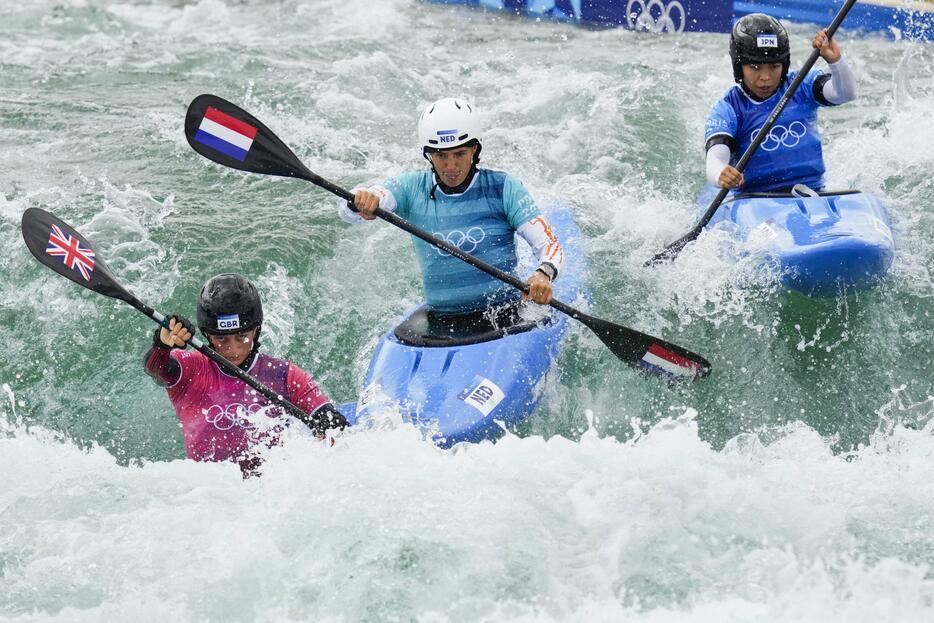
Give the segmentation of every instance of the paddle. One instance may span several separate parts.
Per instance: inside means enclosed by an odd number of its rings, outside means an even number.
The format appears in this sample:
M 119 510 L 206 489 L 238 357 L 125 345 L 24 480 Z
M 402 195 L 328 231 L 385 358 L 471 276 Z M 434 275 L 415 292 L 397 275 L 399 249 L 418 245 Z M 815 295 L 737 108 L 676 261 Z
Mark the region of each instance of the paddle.
M 769 135 L 772 128 L 806 76 L 812 68 L 820 54 L 820 50 L 815 48 L 765 122 L 754 140 L 742 155 L 735 167 L 741 174 L 761 144 Z M 645 262 L 644 266 L 650 266 L 675 257 L 690 242 L 697 238 L 702 230 L 710 221 L 731 189 L 721 189 L 698 222 L 690 231 Z M 847 0 L 836 15 L 827 30 L 828 39 L 832 38 L 841 23 L 857 0 Z
M 169 319 L 140 301 L 119 284 L 104 260 L 93 251 L 89 242 L 72 227 L 48 212 L 38 208 L 28 208 L 22 216 L 22 231 L 25 242 L 30 251 L 40 263 L 81 286 L 98 293 L 127 303 L 163 327 L 168 328 Z M 343 427 L 347 422 L 325 421 L 319 414 L 310 416 L 292 403 L 225 359 L 194 336 L 188 343 L 216 363 L 228 374 L 237 377 L 318 433 L 333 427 Z
M 260 121 L 234 104 L 214 95 L 205 94 L 197 97 L 189 104 L 185 124 L 186 138 L 193 149 L 206 158 L 229 167 L 250 172 L 303 179 L 323 188 L 350 202 L 354 199 L 351 193 L 310 171 L 279 138 Z M 671 378 L 688 379 L 705 376 L 710 370 L 710 363 L 699 355 L 668 342 L 620 325 L 588 315 L 560 301 L 552 299 L 550 306 L 585 324 L 593 331 L 616 356 L 629 365 Z M 523 292 L 528 292 L 527 283 L 475 257 L 388 211 L 377 209 L 376 216 L 392 224 Z

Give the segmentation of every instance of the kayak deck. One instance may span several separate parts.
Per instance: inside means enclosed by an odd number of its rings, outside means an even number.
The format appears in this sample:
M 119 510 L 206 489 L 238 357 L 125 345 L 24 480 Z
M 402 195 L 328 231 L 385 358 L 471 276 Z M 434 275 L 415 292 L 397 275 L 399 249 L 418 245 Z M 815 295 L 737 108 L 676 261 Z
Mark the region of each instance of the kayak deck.
M 878 284 L 890 268 L 894 253 L 894 240 L 887 211 L 877 197 L 857 191 L 820 192 L 817 196 L 798 196 L 789 194 L 769 193 L 739 195 L 725 200 L 712 219 L 710 225 L 726 222 L 735 224 L 737 238 L 746 245 L 748 251 L 761 254 L 766 261 L 776 260 L 781 268 L 781 280 L 786 287 L 809 296 L 832 296 L 840 292 L 866 289 Z

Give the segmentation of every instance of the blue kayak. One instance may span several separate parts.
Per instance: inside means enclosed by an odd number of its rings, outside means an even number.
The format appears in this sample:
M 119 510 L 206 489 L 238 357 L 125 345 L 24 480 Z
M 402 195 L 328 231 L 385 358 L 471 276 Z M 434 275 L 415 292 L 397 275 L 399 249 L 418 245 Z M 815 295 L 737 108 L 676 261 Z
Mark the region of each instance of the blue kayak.
M 545 378 L 559 352 L 569 319 L 550 308 L 540 308 L 535 319 L 528 319 L 528 314 L 509 307 L 495 316 L 489 312 L 456 316 L 435 316 L 422 306 L 409 311 L 398 325 L 382 336 L 373 355 L 364 383 L 364 388 L 357 405 L 342 405 L 341 410 L 352 425 L 383 408 L 400 409 L 405 420 L 429 430 L 437 444 L 445 448 L 462 441 L 475 442 L 500 436 L 504 426 L 511 427 L 530 416 L 541 398 Z M 554 287 L 554 297 L 572 303 L 582 291 L 583 258 L 579 230 L 571 212 L 563 208 L 554 208 L 547 215 L 560 240 L 566 255 L 566 264 Z M 520 275 L 525 275 L 534 268 L 530 267 Z
M 761 253 L 766 261 L 777 261 L 781 269 L 781 280 L 786 287 L 809 296 L 831 296 L 839 293 L 865 289 L 877 285 L 888 272 L 894 256 L 894 239 L 887 210 L 875 196 L 857 191 L 836 191 L 802 196 L 785 193 L 742 194 L 727 198 L 714 215 L 708 227 L 721 223 L 733 223 L 737 238 L 752 252 Z M 703 197 L 717 191 L 708 185 L 698 206 L 703 213 L 710 201 L 703 203 Z

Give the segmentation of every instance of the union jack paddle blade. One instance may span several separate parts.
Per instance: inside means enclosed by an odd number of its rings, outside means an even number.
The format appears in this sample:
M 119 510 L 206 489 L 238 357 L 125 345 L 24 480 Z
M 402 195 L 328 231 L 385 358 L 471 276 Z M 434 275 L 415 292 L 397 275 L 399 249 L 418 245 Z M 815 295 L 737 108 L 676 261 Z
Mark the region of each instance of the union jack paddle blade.
M 38 261 L 59 274 L 84 287 L 105 295 L 128 302 L 132 297 L 113 277 L 108 266 L 93 250 L 90 243 L 71 226 L 48 212 L 39 208 L 28 208 L 22 217 L 22 229 L 24 240 L 31 253 Z
M 58 224 L 52 224 L 47 244 L 46 253 L 52 257 L 60 259 L 66 267 L 78 272 L 84 280 L 90 283 L 95 264 L 95 254 L 89 246 L 83 245 L 76 234 L 66 233 Z

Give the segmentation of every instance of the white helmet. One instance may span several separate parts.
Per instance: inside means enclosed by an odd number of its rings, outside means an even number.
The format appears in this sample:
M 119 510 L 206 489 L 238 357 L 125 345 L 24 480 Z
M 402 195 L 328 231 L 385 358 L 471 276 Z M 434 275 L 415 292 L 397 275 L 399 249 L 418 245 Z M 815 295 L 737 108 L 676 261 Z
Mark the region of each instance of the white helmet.
M 429 105 L 422 114 L 418 123 L 418 140 L 425 156 L 431 151 L 449 149 L 465 145 L 475 140 L 480 144 L 482 132 L 477 113 L 466 100 L 454 98 L 444 98 Z

